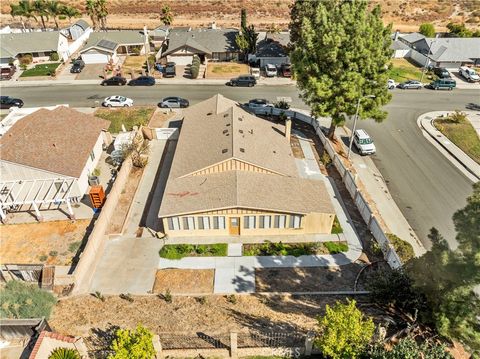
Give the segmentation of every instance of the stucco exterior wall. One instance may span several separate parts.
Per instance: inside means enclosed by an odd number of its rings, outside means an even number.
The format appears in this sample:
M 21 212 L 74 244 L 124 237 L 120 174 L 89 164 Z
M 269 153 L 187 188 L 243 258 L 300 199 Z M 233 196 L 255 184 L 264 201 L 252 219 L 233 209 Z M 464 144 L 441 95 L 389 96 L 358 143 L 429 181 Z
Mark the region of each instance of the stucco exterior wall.
M 68 40 L 64 35 L 60 34 L 59 33 L 59 38 L 58 49 L 57 51 L 59 55 L 59 58 L 65 62 L 67 61 L 70 55 L 69 51 L 69 47 Z
M 82 194 L 86 194 L 89 187 L 88 180 L 89 175 L 93 172 L 97 165 L 100 159 L 102 152 L 102 146 L 104 141 L 104 137 L 102 133 L 100 133 L 92 152 L 94 156 L 94 160 L 89 156 L 87 160 L 83 170 L 78 180 L 79 188 Z

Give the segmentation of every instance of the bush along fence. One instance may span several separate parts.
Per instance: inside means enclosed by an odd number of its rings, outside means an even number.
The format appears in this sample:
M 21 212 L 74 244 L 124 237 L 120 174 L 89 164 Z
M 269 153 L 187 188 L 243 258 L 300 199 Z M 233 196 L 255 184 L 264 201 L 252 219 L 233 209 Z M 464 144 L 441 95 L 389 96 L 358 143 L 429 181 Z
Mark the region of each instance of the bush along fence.
M 259 115 L 285 116 L 289 117 L 293 120 L 301 121 L 309 124 L 314 128 L 316 133 L 328 154 L 332 160 L 332 162 L 342 178 L 342 180 L 361 215 L 371 233 L 381 248 L 384 258 L 391 268 L 398 268 L 402 266 L 401 260 L 387 236 L 381 227 L 379 222 L 365 198 L 360 191 L 357 185 L 357 178 L 343 163 L 340 157 L 336 152 L 330 141 L 325 135 L 317 119 L 299 112 L 292 110 L 286 110 L 270 107 L 256 109 L 254 114 Z
M 157 358 L 174 357 L 206 357 L 229 358 L 263 356 L 294 357 L 307 356 L 319 352 L 312 347 L 316 335 L 312 332 L 307 333 L 283 332 L 260 332 L 232 331 L 229 333 L 205 333 L 201 332 L 193 333 L 162 333 L 154 336 L 153 341 L 154 347 L 156 351 Z

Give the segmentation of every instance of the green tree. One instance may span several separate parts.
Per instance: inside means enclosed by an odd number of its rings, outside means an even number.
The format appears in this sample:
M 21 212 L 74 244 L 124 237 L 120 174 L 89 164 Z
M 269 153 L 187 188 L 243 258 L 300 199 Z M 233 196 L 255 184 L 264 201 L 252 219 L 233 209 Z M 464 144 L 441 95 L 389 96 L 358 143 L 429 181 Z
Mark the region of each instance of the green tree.
M 357 101 L 365 95 L 374 96 L 376 98 L 363 98 L 359 112 L 359 118 L 371 118 L 380 123 L 388 114 L 381 109 L 391 98 L 386 85 L 388 78 L 387 66 L 391 57 L 391 26 L 385 27 L 382 22 L 380 7 L 376 7 L 371 11 L 367 11 L 367 0 L 355 0 L 307 1 L 297 0 L 292 9 L 291 39 L 292 45 L 291 56 L 292 66 L 302 98 L 311 109 L 314 116 L 325 116 L 333 118 L 328 135 L 332 139 L 336 127 L 344 122 L 346 115 L 351 116 L 356 113 Z
M 242 31 L 247 28 L 247 14 L 246 9 L 242 8 L 241 11 L 241 27 L 240 27 Z
M 81 15 L 80 11 L 76 8 L 71 6 L 62 6 L 60 10 L 60 14 L 65 16 L 69 18 L 70 24 L 72 18 L 80 17 Z
M 424 23 L 420 25 L 419 30 L 420 33 L 429 38 L 431 38 L 435 37 L 435 29 L 433 24 L 431 23 Z
M 57 17 L 62 14 L 61 13 L 63 5 L 58 2 L 59 1 L 54 0 L 47 0 L 45 4 L 48 13 L 53 19 L 55 23 L 55 27 L 58 31 L 59 25 L 58 27 Z
M 127 330 L 120 329 L 116 332 L 114 340 L 110 348 L 114 351 L 114 354 L 109 355 L 107 359 L 150 359 L 154 357 L 155 353 L 152 340 L 153 335 L 149 330 L 139 324 L 135 330 L 125 329 Z
M 447 24 L 447 29 L 449 30 L 449 34 L 453 36 L 454 37 L 472 37 L 473 33 L 468 29 L 466 27 L 464 23 L 458 24 L 456 24 L 451 22 Z
M 449 359 L 453 357 L 445 350 L 445 346 L 443 345 L 428 341 L 424 341 L 418 344 L 412 337 L 407 337 L 400 340 L 391 350 L 387 350 L 382 344 L 378 344 L 369 349 L 365 355 L 366 358 L 373 359 L 420 359 L 418 358 L 427 359 Z
M 360 310 L 357 309 L 355 300 L 348 300 L 346 304 L 338 302 L 332 307 L 326 304 L 326 312 L 324 316 L 318 318 L 319 328 L 319 334 L 315 344 L 322 352 L 326 356 L 333 359 L 353 359 L 359 357 L 366 347 L 372 338 L 375 328 L 373 321 L 370 318 L 366 319 Z
M 241 51 L 243 52 L 245 58 L 249 48 L 249 44 L 247 40 L 244 35 L 240 33 L 240 34 L 237 35 L 235 39 L 236 44 Z
M 1 304 L 0 309 L 0 318 L 35 318 L 44 317 L 48 318 L 53 307 L 56 302 L 55 298 L 52 294 L 41 289 L 36 285 L 29 284 L 19 281 L 9 281 L 0 291 Z
M 77 350 L 68 348 L 55 348 L 51 353 L 48 358 L 49 359 L 81 359 L 81 358 Z
M 47 2 L 44 0 L 34 0 L 33 3 L 33 9 L 35 13 L 38 17 L 40 17 L 43 29 L 46 29 L 46 26 L 45 21 L 48 21 L 49 17 L 49 14 L 47 6 Z
M 107 1 L 105 0 L 96 0 L 97 16 L 97 20 L 103 30 L 107 30 L 107 15 L 108 17 Z
M 37 20 L 34 11 L 32 3 L 28 0 L 22 0 L 17 4 L 10 4 L 10 8 L 11 8 L 10 14 L 13 18 L 18 17 L 22 18 L 21 19 L 25 18 L 27 22 L 27 27 L 31 28 L 30 27 L 30 25 L 29 20 L 33 18 L 36 22 Z
M 94 30 L 97 30 L 98 28 L 97 17 L 97 7 L 96 0 L 86 0 L 86 4 L 85 6 L 87 15 L 89 16 L 92 22 L 92 26 Z
M 164 25 L 171 25 L 173 22 L 173 14 L 170 7 L 168 5 L 164 5 L 161 10 L 160 19 Z

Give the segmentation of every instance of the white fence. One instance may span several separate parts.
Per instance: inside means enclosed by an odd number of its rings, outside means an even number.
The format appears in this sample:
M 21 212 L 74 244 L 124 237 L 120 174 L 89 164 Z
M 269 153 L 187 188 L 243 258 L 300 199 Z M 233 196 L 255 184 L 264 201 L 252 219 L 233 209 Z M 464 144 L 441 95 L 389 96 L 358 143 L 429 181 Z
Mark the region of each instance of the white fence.
M 402 263 L 385 233 L 383 231 L 378 221 L 375 217 L 371 208 L 359 190 L 356 183 L 356 176 L 351 173 L 345 166 L 328 139 L 321 130 L 321 127 L 316 119 L 302 113 L 291 110 L 286 110 L 270 107 L 260 108 L 255 110 L 255 114 L 261 114 L 278 116 L 282 113 L 289 117 L 305 122 L 313 126 L 319 138 L 327 152 L 332 159 L 332 162 L 342 177 L 342 179 L 348 191 L 355 203 L 362 217 L 371 233 L 381 248 L 384 258 L 392 269 L 402 267 Z

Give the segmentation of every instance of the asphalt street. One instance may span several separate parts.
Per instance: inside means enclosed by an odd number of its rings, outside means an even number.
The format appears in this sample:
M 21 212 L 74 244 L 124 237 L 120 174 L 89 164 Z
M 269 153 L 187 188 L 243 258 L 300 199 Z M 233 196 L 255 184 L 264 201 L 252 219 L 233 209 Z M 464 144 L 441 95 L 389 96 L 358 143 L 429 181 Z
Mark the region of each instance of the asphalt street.
M 366 129 L 373 138 L 377 147 L 377 153 L 374 157 L 374 161 L 387 182 L 390 191 L 401 211 L 426 247 L 431 246 L 427 236 L 431 227 L 436 227 L 450 243 L 454 243 L 455 233 L 452 216 L 455 211 L 465 206 L 467 196 L 471 194 L 472 183 L 429 142 L 424 138 L 416 122 L 419 115 L 426 112 L 440 110 L 464 110 L 468 103 L 480 103 L 480 92 L 476 90 L 434 91 L 424 89 L 403 91 L 396 89 L 393 93 L 393 100 L 385 107 L 389 114 L 388 119 L 380 124 L 369 120 L 361 121 L 358 127 Z M 171 85 L 158 85 L 152 88 L 144 87 L 103 87 L 96 85 L 55 85 L 49 86 L 1 88 L 1 94 L 23 98 L 27 107 L 60 104 L 64 103 L 74 107 L 94 106 L 96 100 L 101 102 L 104 97 L 115 94 L 124 95 L 133 99 L 136 105 L 156 104 L 162 97 L 175 95 L 187 98 L 193 104 L 219 93 L 240 102 L 246 102 L 252 98 L 264 98 L 274 101 L 280 96 L 292 98 L 292 106 L 305 109 L 309 108 L 299 99 L 297 89 L 293 86 L 257 86 L 253 88 L 231 88 L 226 86 L 208 85 L 183 86 Z

